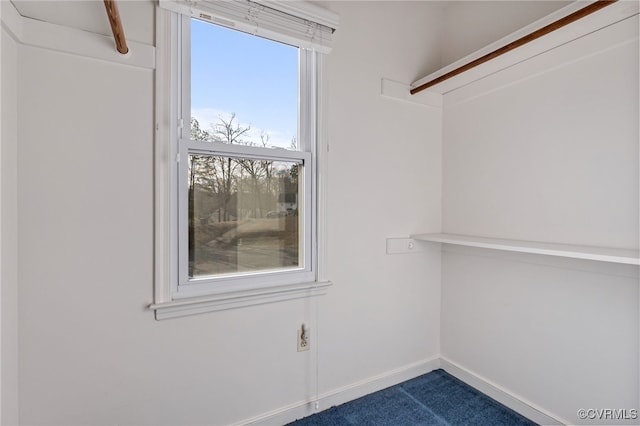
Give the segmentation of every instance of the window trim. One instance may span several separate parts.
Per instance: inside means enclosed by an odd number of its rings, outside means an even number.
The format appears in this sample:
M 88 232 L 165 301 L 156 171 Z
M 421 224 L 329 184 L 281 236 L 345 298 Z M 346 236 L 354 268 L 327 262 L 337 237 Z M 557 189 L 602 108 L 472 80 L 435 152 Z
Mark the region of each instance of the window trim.
M 332 284 L 327 278 L 326 260 L 327 256 L 327 226 L 326 215 L 328 152 L 326 137 L 326 88 L 322 83 L 324 60 L 321 54 L 312 55 L 316 71 L 315 86 L 315 98 L 308 97 L 310 105 L 306 108 L 314 108 L 316 121 L 314 130 L 305 130 L 315 132 L 316 142 L 312 150 L 314 172 L 313 177 L 316 223 L 312 230 L 313 235 L 312 258 L 315 280 L 253 289 L 246 289 L 204 296 L 177 298 L 173 288 L 177 275 L 177 223 L 175 210 L 178 179 L 177 144 L 171 142 L 182 135 L 181 123 L 189 123 L 178 109 L 178 102 L 173 102 L 183 69 L 178 64 L 185 63 L 177 58 L 181 51 L 188 55 L 189 50 L 181 49 L 174 34 L 180 26 L 178 21 L 186 17 L 156 6 L 156 104 L 154 192 L 154 302 L 147 307 L 154 311 L 157 320 L 249 306 L 286 300 L 324 295 Z M 183 116 L 181 120 L 170 118 Z

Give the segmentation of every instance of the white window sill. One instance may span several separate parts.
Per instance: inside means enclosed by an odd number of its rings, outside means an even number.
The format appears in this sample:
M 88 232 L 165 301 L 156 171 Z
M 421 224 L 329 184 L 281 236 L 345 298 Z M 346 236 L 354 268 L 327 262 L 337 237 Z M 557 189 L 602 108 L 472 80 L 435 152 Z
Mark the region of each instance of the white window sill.
M 326 294 L 328 289 L 333 284 L 327 280 L 326 282 L 315 282 L 277 286 L 261 289 L 230 292 L 219 295 L 189 298 L 154 304 L 149 305 L 149 309 L 155 310 L 156 320 L 160 320 L 198 314 L 245 307 L 294 299 L 318 296 Z

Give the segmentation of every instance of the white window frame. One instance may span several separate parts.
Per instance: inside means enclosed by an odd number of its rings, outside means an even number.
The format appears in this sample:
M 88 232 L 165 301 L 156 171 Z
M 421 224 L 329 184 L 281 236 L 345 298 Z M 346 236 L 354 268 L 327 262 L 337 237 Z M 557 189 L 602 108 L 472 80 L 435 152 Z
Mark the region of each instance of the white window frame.
M 266 288 L 276 285 L 315 281 L 314 229 L 315 223 L 313 188 L 313 168 L 311 152 L 278 150 L 212 142 L 203 142 L 183 139 L 179 141 L 180 147 L 179 180 L 181 189 L 187 187 L 188 164 L 187 157 L 191 154 L 211 155 L 242 158 L 252 158 L 264 160 L 297 162 L 302 165 L 301 180 L 303 184 L 300 221 L 301 242 L 300 247 L 303 252 L 303 267 L 289 270 L 259 271 L 243 274 L 236 274 L 189 279 L 188 274 L 188 250 L 187 219 L 179 220 L 178 241 L 179 246 L 178 273 L 179 277 L 173 289 L 175 298 L 190 297 L 211 294 L 218 294 L 234 291 L 250 289 Z M 188 218 L 188 197 L 179 193 L 178 209 L 180 218 Z
M 190 44 L 188 26 L 189 16 L 157 8 L 157 19 L 155 186 L 155 240 L 154 303 L 149 306 L 155 311 L 156 320 L 298 298 L 325 294 L 331 283 L 326 278 L 326 214 L 326 175 L 328 146 L 325 141 L 323 124 L 325 115 L 323 99 L 322 72 L 322 55 L 310 49 L 300 48 L 299 66 L 301 75 L 299 93 L 300 98 L 307 101 L 299 103 L 299 117 L 310 116 L 311 120 L 300 119 L 298 140 L 301 144 L 300 151 L 291 151 L 192 141 L 183 138 L 190 135 L 190 91 L 181 86 L 185 76 L 190 76 Z M 310 240 L 305 252 L 304 269 L 274 273 L 256 273 L 250 278 L 237 276 L 224 280 L 218 278 L 196 282 L 181 282 L 178 211 L 186 206 L 180 204 L 178 189 L 181 173 L 185 173 L 189 151 L 246 156 L 287 160 L 295 159 L 304 162 L 304 195 L 309 198 L 310 218 L 303 221 L 305 237 Z

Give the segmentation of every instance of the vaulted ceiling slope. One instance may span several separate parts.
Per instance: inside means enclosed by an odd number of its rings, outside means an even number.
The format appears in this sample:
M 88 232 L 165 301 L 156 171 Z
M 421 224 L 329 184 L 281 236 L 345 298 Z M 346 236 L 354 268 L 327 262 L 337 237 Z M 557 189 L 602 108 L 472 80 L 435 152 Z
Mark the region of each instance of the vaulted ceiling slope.
M 51 23 L 79 29 L 107 36 L 113 36 L 103 2 L 92 0 L 68 1 L 11 0 L 16 9 L 22 16 Z M 154 27 L 154 12 L 155 2 L 151 0 L 138 0 L 132 1 L 118 1 L 118 5 L 127 40 L 151 45 L 155 44 Z

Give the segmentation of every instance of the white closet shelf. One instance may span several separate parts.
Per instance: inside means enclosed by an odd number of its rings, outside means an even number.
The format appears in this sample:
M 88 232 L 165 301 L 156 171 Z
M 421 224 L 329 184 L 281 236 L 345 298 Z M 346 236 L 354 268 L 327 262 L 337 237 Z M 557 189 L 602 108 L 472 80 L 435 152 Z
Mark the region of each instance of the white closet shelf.
M 506 251 L 519 252 L 598 261 L 635 265 L 640 265 L 640 251 L 636 250 L 563 244 L 513 240 L 440 233 L 431 234 L 419 234 L 411 235 L 412 239 L 416 240 L 483 248 Z
M 519 63 L 594 32 L 639 13 L 640 5 L 638 1 L 618 1 L 597 12 L 582 18 L 579 25 L 568 25 L 554 31 L 480 65 L 465 71 L 425 89 L 433 93 L 445 94 L 459 88 L 510 67 Z M 594 1 L 577 0 L 541 19 L 471 54 L 414 82 L 409 86 L 416 88 L 483 57 L 507 45 L 581 9 L 587 4 Z

